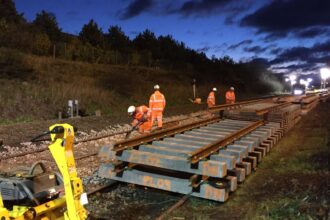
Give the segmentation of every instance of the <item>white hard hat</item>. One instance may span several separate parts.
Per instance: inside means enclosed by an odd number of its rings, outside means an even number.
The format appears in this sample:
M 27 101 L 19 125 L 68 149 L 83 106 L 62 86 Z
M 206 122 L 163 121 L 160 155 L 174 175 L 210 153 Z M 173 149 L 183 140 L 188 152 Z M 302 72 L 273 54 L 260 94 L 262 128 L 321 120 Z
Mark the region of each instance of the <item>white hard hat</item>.
M 160 87 L 157 83 L 154 87 L 155 91 L 157 89 L 160 89 Z
M 230 90 L 234 90 L 234 87 L 230 87 Z
M 135 112 L 135 106 L 129 106 L 128 110 L 126 111 L 130 114 L 133 114 L 131 113 Z
M 216 89 L 215 87 L 211 90 L 216 91 L 217 91 L 217 87 Z

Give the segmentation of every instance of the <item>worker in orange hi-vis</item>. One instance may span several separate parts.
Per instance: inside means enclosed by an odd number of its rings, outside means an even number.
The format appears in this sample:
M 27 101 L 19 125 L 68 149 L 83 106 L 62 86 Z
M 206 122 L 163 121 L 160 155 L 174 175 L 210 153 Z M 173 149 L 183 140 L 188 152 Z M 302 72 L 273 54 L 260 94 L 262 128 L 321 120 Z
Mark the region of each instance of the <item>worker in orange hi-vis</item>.
M 226 104 L 234 104 L 235 102 L 235 96 L 234 87 L 230 87 L 230 91 L 229 89 L 226 93 Z
M 131 124 L 133 128 L 132 130 L 134 130 L 138 128 L 139 133 L 143 134 L 144 133 L 149 133 L 151 130 L 152 125 L 151 122 L 151 113 L 148 107 L 144 105 L 142 105 L 138 107 L 133 106 L 129 106 L 128 111 L 128 113 L 131 117 L 132 115 L 133 120 Z
M 151 125 L 153 125 L 154 121 L 157 120 L 158 125 L 158 129 L 162 129 L 162 127 L 163 121 L 162 123 L 163 112 L 165 108 L 166 104 L 165 96 L 159 91 L 160 87 L 159 85 L 155 85 L 154 88 L 155 92 L 150 96 L 149 105 L 149 107 L 151 111 Z
M 211 92 L 209 94 L 207 100 L 208 108 L 209 108 L 215 105 L 215 93 L 217 90 L 217 88 L 213 88 Z

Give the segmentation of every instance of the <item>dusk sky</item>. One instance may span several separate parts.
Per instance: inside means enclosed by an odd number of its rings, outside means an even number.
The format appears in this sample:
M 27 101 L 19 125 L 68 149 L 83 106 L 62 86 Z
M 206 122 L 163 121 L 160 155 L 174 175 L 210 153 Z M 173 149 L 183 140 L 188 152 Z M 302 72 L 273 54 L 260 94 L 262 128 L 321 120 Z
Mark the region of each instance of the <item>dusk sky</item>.
M 210 58 L 213 54 L 217 57 L 230 56 L 236 61 L 245 61 L 258 58 L 270 66 L 272 70 L 278 72 L 315 73 L 319 74 L 319 68 L 330 64 L 330 0 L 199 0 L 57 0 L 14 0 L 18 11 L 24 13 L 24 17 L 29 21 L 34 20 L 36 14 L 42 10 L 54 13 L 62 30 L 69 33 L 78 34 L 83 26 L 91 19 L 95 20 L 105 33 L 110 25 L 119 25 L 132 40 L 140 32 L 149 29 L 157 35 L 172 35 L 176 40 L 185 42 L 186 46 L 196 50 L 205 52 Z

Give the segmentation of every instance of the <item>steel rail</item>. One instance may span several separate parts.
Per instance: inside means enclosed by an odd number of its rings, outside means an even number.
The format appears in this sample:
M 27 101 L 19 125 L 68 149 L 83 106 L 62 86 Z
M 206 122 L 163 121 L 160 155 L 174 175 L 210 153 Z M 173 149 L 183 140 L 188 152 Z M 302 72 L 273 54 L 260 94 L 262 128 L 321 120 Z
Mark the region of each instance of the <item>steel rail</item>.
M 82 139 L 75 141 L 74 144 L 82 143 L 92 141 L 114 136 L 119 135 L 125 134 L 131 130 L 124 130 L 126 131 L 121 131 L 108 134 L 99 136 Z M 26 156 L 26 155 L 44 152 L 44 151 L 48 150 L 48 146 L 44 147 L 43 147 L 36 150 L 24 152 L 19 153 L 10 155 L 6 157 L 0 157 L 0 160 L 6 160 L 18 157 Z M 191 117 L 186 117 L 182 119 L 178 119 L 165 122 L 163 125 L 166 126 L 164 125 L 168 126 L 168 124 L 177 123 L 181 123 L 179 122 L 184 121 L 192 118 L 196 118 L 201 116 L 206 113 L 201 113 Z M 75 158 L 78 159 L 82 159 L 91 156 L 97 155 L 97 153 L 93 153 L 86 156 L 82 156 L 81 158 Z M 48 139 L 41 139 L 34 142 L 51 141 L 49 137 Z M 0 147 L 1 145 L 1 141 L 3 140 L 0 140 Z
M 183 205 L 192 195 L 193 193 L 193 191 L 190 192 L 186 194 L 174 204 L 170 207 L 158 217 L 157 216 L 156 220 L 162 220 L 168 215 L 176 209 Z M 207 179 L 201 179 L 197 184 L 196 182 L 195 187 L 197 187 L 204 183 Z
M 232 104 L 228 104 L 216 105 L 209 108 L 208 109 L 208 110 L 213 112 L 215 111 L 228 110 L 240 108 L 243 106 L 252 104 L 265 101 L 270 101 L 274 99 L 275 98 L 284 98 L 292 96 L 290 95 L 271 95 L 269 96 L 262 97 L 251 99 L 245 100 Z
M 187 159 L 189 160 L 191 164 L 195 164 L 199 162 L 201 160 L 207 157 L 216 152 L 220 149 L 238 139 L 254 130 L 259 127 L 265 124 L 263 120 L 260 120 L 255 122 L 250 125 L 243 128 L 234 133 L 227 136 L 223 139 L 210 144 L 198 149 L 191 153 L 189 158 Z
M 228 110 L 233 109 L 241 108 L 243 106 L 256 103 L 259 102 L 271 100 L 273 98 L 268 98 L 264 99 L 260 99 L 244 101 L 239 102 L 232 104 L 225 104 L 213 106 L 208 109 L 213 112 L 214 111 Z
M 115 185 L 116 184 L 118 184 L 118 181 L 111 180 L 110 182 L 104 185 L 98 187 L 94 189 L 87 192 L 88 197 L 89 196 L 101 191 Z
M 292 104 L 291 102 L 283 102 L 285 103 L 280 103 L 274 106 L 267 107 L 262 109 L 259 109 L 255 111 L 257 115 L 263 115 L 270 112 L 275 111 L 276 111 L 280 108 L 286 107 Z
M 121 152 L 127 149 L 136 147 L 142 144 L 157 140 L 175 135 L 176 134 L 181 133 L 185 131 L 204 126 L 208 124 L 217 122 L 221 120 L 219 117 L 214 117 L 212 118 L 206 119 L 188 124 L 176 126 L 174 127 L 161 130 L 152 133 L 139 136 L 131 139 L 118 142 L 113 146 L 113 150 L 117 152 Z
M 78 140 L 74 142 L 76 144 L 80 143 L 87 142 L 91 141 L 105 138 L 118 135 L 125 134 L 131 131 L 132 130 L 125 130 L 123 131 L 115 132 L 107 134 L 87 138 Z M 168 124 L 179 123 L 182 121 L 190 119 L 195 117 L 199 117 L 206 113 L 201 113 L 195 116 L 191 117 L 186 116 L 185 118 L 173 120 L 168 121 L 162 124 L 167 126 Z M 52 141 L 51 140 L 50 138 L 47 138 L 43 139 L 39 139 L 32 142 L 36 143 L 34 142 Z M 0 141 L 0 147 L 1 145 L 1 139 Z
M 301 98 L 300 101 L 301 104 L 307 104 L 311 103 L 320 99 L 320 96 L 316 94 L 311 95 L 307 96 Z
M 185 195 L 169 208 L 158 217 L 157 216 L 156 220 L 162 220 L 168 215 L 176 209 L 183 205 L 191 196 L 193 192 L 191 190 L 191 192 Z

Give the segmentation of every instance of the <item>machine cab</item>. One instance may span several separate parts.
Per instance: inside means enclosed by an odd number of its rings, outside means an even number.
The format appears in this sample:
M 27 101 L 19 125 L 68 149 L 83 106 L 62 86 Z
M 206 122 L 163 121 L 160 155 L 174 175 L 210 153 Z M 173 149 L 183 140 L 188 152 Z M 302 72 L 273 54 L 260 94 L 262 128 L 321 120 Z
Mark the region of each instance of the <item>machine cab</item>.
M 294 84 L 292 87 L 292 94 L 295 95 L 304 95 L 306 92 L 306 86 L 301 84 Z

